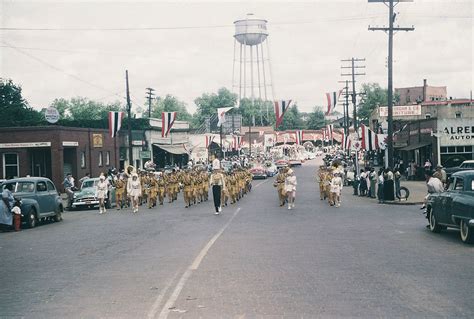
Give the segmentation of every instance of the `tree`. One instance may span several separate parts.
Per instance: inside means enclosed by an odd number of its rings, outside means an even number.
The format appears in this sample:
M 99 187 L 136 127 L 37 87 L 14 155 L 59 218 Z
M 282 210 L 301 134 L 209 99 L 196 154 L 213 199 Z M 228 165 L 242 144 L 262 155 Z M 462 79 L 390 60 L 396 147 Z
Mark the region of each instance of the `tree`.
M 382 89 L 378 83 L 367 83 L 362 85 L 362 91 L 366 93 L 363 95 L 359 103 L 357 112 L 358 118 L 358 122 L 368 125 L 369 119 L 372 113 L 378 106 L 383 105 L 387 105 L 387 89 L 383 88 Z
M 241 100 L 240 106 L 236 111 L 242 115 L 242 121 L 243 126 L 256 125 L 268 126 L 275 124 L 275 117 L 272 102 L 268 101 L 264 101 L 260 99 L 254 100 L 254 102 L 247 98 Z M 267 114 L 267 109 L 269 110 L 268 117 Z
M 303 129 L 304 127 L 304 123 L 301 117 L 301 115 L 296 104 L 295 104 L 287 110 L 284 115 L 283 118 L 282 122 L 278 128 L 278 130 L 282 131 L 283 130 L 292 130 Z
M 13 126 L 34 126 L 46 123 L 45 122 L 44 117 L 42 117 L 41 113 L 30 107 L 27 102 L 22 96 L 21 91 L 22 91 L 21 87 L 13 83 L 12 79 L 4 79 L 0 78 L 0 110 L 2 111 L 2 115 L 0 119 L 0 126 L 4 127 Z
M 151 116 L 155 118 L 162 118 L 162 112 L 177 112 L 177 120 L 184 121 L 192 121 L 192 115 L 187 111 L 186 104 L 182 101 L 180 101 L 177 97 L 168 94 L 164 98 L 158 97 L 153 100 L 151 107 Z M 148 111 L 142 113 L 146 116 L 144 117 L 148 116 Z
M 309 113 L 309 117 L 306 123 L 306 128 L 312 130 L 316 130 L 325 127 L 326 123 L 325 119 L 325 115 L 321 107 L 314 107 L 313 112 Z
M 235 107 L 237 104 L 237 95 L 231 92 L 226 88 L 220 88 L 217 93 L 218 94 L 212 93 L 213 94 L 205 93 L 199 97 L 194 100 L 197 110 L 193 118 L 193 126 L 197 128 L 201 126 L 205 123 L 205 119 L 213 115 L 217 115 L 217 108 L 226 107 Z M 231 110 L 230 113 L 236 112 L 236 110 Z

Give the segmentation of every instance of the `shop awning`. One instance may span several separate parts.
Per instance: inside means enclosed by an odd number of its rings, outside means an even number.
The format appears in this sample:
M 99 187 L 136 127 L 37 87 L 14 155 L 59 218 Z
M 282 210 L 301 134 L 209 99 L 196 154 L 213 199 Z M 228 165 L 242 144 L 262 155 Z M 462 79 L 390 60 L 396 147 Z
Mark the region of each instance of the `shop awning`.
M 401 151 L 409 151 L 421 148 L 433 144 L 430 142 L 426 142 L 424 143 L 418 143 L 406 146 L 397 150 Z
M 160 148 L 169 153 L 177 155 L 188 154 L 187 148 L 186 148 L 185 144 L 168 145 L 162 144 L 152 144 L 155 146 Z

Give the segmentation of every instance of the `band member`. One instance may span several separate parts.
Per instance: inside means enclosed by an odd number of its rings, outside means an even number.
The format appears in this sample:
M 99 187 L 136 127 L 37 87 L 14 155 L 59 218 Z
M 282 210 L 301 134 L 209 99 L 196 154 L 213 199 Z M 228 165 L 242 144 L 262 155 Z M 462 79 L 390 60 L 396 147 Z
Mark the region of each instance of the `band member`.
M 105 201 L 107 197 L 108 187 L 108 183 L 104 175 L 100 175 L 99 180 L 97 184 L 96 191 L 96 197 L 98 198 L 99 202 L 99 213 L 101 214 L 106 213 Z
M 159 204 L 162 205 L 163 205 L 164 199 L 166 195 L 165 188 L 166 190 L 166 185 L 165 180 L 161 172 L 158 172 L 158 183 L 157 181 L 158 189 L 158 196 Z
M 284 168 L 280 168 L 279 172 L 274 183 L 274 187 L 276 187 L 277 192 L 279 200 L 279 206 L 281 207 L 285 205 L 286 198 L 285 183 L 286 176 Z
M 296 195 L 296 192 L 297 180 L 293 170 L 289 169 L 287 173 L 287 175 L 285 179 L 285 190 L 287 194 L 288 204 L 288 209 L 290 210 L 295 207 L 294 206 L 295 199 Z
M 341 177 L 341 173 L 338 172 L 337 171 L 331 181 L 331 195 L 333 202 L 336 207 L 340 207 L 341 197 L 341 193 L 343 185 L 343 182 Z
M 139 199 L 142 193 L 141 182 L 136 173 L 133 173 L 131 179 L 128 180 L 127 187 L 127 193 L 130 198 L 133 213 L 138 213 L 138 211 Z
M 221 172 L 219 168 L 219 166 L 214 165 L 212 175 L 211 173 L 210 181 L 210 185 L 212 189 L 214 204 L 215 210 L 215 214 L 218 216 L 222 209 L 221 206 L 221 194 L 222 192 L 225 188 L 225 181 L 224 176 Z
M 125 189 L 126 183 L 125 183 L 123 175 L 120 175 L 119 179 L 117 181 L 115 186 L 116 188 L 115 193 L 116 191 L 116 200 L 117 210 L 119 210 L 123 208 L 124 202 Z
M 157 181 L 155 177 L 153 172 L 150 172 L 149 174 L 148 181 L 149 191 L 148 204 L 148 208 L 151 209 L 151 208 L 156 206 L 157 197 L 158 189 Z

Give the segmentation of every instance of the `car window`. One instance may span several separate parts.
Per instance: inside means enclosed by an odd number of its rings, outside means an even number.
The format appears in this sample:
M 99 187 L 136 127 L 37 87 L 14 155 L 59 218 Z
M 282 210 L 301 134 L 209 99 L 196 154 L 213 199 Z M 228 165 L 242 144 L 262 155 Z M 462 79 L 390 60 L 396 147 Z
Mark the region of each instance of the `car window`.
M 26 193 L 30 192 L 34 192 L 35 188 L 34 187 L 34 183 L 32 182 L 18 182 L 14 191 L 15 192 L 22 192 Z
M 457 177 L 455 181 L 454 188 L 455 191 L 460 191 L 464 189 L 463 179 L 458 177 Z
M 93 187 L 97 185 L 98 180 L 87 180 L 83 182 L 82 187 L 82 188 L 86 188 Z
M 47 187 L 46 182 L 42 181 L 38 182 L 36 188 L 38 193 L 39 192 L 43 192 L 47 191 Z
M 48 190 L 49 191 L 56 191 L 56 189 L 53 183 L 49 181 L 47 182 Z

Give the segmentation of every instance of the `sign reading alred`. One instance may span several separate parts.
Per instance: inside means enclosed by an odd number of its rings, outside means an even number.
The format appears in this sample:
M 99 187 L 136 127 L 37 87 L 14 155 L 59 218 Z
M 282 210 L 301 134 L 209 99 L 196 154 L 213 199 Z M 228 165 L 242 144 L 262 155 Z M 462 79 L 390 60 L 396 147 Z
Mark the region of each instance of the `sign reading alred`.
M 394 117 L 413 116 L 420 116 L 421 114 L 421 105 L 408 105 L 406 106 L 394 106 L 393 109 L 393 115 Z M 388 107 L 379 107 L 379 116 L 382 117 L 388 117 Z

